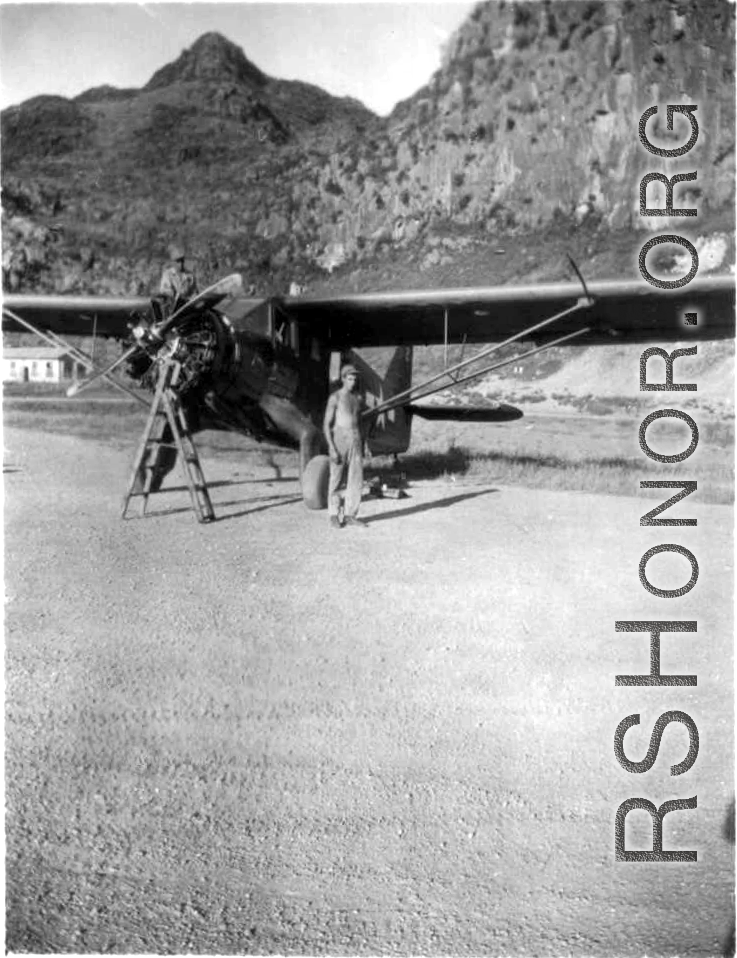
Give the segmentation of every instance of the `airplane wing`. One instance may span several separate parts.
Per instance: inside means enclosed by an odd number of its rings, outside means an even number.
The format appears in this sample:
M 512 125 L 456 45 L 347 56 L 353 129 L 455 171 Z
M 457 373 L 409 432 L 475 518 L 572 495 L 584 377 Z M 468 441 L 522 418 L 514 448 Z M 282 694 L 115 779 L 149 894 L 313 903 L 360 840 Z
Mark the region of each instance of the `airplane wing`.
M 641 280 L 603 281 L 590 284 L 587 289 L 594 305 L 586 305 L 581 285 L 573 283 L 388 292 L 325 297 L 287 297 L 273 301 L 276 308 L 312 331 L 336 350 L 373 346 L 422 345 L 450 343 L 494 343 L 522 334 L 540 344 L 550 343 L 575 332 L 577 345 L 665 342 L 732 338 L 735 333 L 735 279 L 730 275 L 697 280 L 677 291 L 662 291 Z M 127 337 L 132 312 L 149 310 L 149 297 L 122 298 L 86 296 L 10 295 L 3 296 L 3 331 L 22 331 L 23 327 L 13 319 L 13 313 L 45 330 L 62 335 L 90 335 Z M 235 277 L 227 277 L 202 295 L 239 325 L 260 300 L 247 299 L 230 286 Z M 686 324 L 685 314 L 696 314 L 696 324 Z M 545 326 L 544 320 L 564 314 Z
M 542 344 L 586 328 L 575 340 L 576 345 L 592 345 L 729 338 L 735 335 L 735 281 L 732 275 L 696 280 L 678 291 L 658 290 L 642 279 L 589 283 L 588 292 L 594 305 L 573 311 L 536 331 L 532 328 L 546 319 L 576 306 L 583 294 L 582 286 L 575 283 L 374 293 L 322 298 L 297 297 L 280 300 L 287 315 L 321 334 L 335 350 L 355 347 L 497 342 L 530 330 L 529 338 Z M 696 325 L 685 324 L 685 313 L 696 313 Z
M 151 305 L 151 297 L 111 297 L 76 295 L 4 295 L 2 299 L 2 331 L 23 332 L 25 327 L 16 317 L 26 321 L 41 330 L 59 335 L 76 335 L 89 336 L 94 334 L 105 337 L 127 338 L 130 333 L 130 321 L 133 313 L 147 313 Z M 242 298 L 242 281 L 238 273 L 225 277 L 193 297 L 186 305 L 187 310 L 219 306 L 224 309 L 236 298 Z M 184 310 L 171 316 L 161 331 Z
M 643 280 L 602 281 L 590 285 L 569 283 L 377 293 L 326 297 L 290 297 L 259 301 L 244 296 L 241 278 L 236 274 L 219 281 L 153 327 L 130 329 L 132 313 L 148 311 L 150 299 L 73 296 L 6 296 L 2 304 L 4 330 L 21 330 L 30 322 L 52 342 L 59 335 L 139 336 L 134 344 L 108 368 L 96 371 L 75 389 L 79 390 L 107 374 L 125 358 L 142 351 L 151 357 L 180 318 L 188 324 L 200 310 L 217 309 L 234 329 L 248 331 L 255 321 L 265 334 L 281 318 L 295 324 L 335 351 L 364 347 L 466 343 L 492 343 L 478 354 L 396 394 L 369 410 L 374 417 L 399 407 L 409 407 L 417 416 L 436 417 L 436 411 L 416 403 L 450 386 L 472 381 L 515 360 L 497 357 L 492 364 L 468 371 L 512 341 L 532 340 L 534 345 L 515 358 L 519 360 L 561 344 L 592 345 L 692 341 L 735 337 L 735 284 L 733 275 L 703 278 L 673 292 L 657 289 Z M 489 420 L 489 410 L 465 410 L 464 418 Z M 508 409 L 496 412 L 496 419 L 509 419 Z
M 98 336 L 125 338 L 129 333 L 129 324 L 132 313 L 148 311 L 151 302 L 149 297 L 114 297 L 84 296 L 4 294 L 2 300 L 3 317 L 2 322 L 3 332 L 23 332 L 25 328 L 11 317 L 14 313 L 40 329 L 61 335 L 91 336 L 94 330 Z

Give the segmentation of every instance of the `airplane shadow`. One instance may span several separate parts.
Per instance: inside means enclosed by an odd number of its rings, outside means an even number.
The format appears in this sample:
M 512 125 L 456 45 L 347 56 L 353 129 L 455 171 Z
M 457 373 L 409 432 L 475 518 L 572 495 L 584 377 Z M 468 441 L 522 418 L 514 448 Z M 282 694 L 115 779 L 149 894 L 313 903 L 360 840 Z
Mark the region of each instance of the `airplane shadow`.
M 249 515 L 302 501 L 302 495 L 282 495 L 233 500 L 224 502 L 214 502 L 213 507 L 215 514 L 215 518 L 211 524 L 217 523 Z M 188 505 L 169 509 L 147 512 L 145 518 L 160 518 L 192 511 L 192 506 Z M 248 503 L 261 503 L 249 508 L 225 515 L 219 515 L 218 510 L 232 506 L 242 506 Z M 178 490 L 179 491 L 186 491 L 186 486 Z M 175 491 L 174 487 L 164 491 Z
M 429 451 L 405 454 L 400 457 L 398 467 L 391 464 L 369 464 L 365 472 L 369 475 L 376 475 L 382 478 L 386 475 L 392 475 L 400 472 L 410 481 L 415 480 L 439 478 L 449 474 L 461 475 L 466 473 L 470 467 L 471 456 L 468 451 L 460 447 L 454 447 L 444 452 Z
M 462 501 L 498 492 L 498 489 L 493 488 L 460 494 L 426 503 L 420 504 L 403 509 L 398 509 L 364 518 L 367 524 L 372 525 L 381 521 L 397 518 L 402 518 L 410 515 L 441 508 L 447 508 Z

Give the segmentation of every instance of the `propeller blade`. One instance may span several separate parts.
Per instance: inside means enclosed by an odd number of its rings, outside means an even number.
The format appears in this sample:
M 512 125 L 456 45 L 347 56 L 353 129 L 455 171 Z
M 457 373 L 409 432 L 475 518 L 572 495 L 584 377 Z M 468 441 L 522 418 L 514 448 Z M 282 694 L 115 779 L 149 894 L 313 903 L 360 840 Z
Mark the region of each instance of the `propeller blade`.
M 232 298 L 244 294 L 242 277 L 238 274 L 232 274 L 221 279 L 193 297 L 181 306 L 170 316 L 158 326 L 152 329 L 152 334 L 161 339 L 169 329 L 185 314 L 191 309 L 200 305 L 214 306 L 227 298 Z
M 154 342 L 163 340 L 168 330 L 172 328 L 181 317 L 194 307 L 201 305 L 212 306 L 227 298 L 235 297 L 243 293 L 242 277 L 238 274 L 233 274 L 223 278 L 190 299 L 165 320 L 149 329 L 147 334 Z M 134 344 L 117 359 L 102 370 L 98 370 L 83 380 L 70 386 L 65 394 L 71 398 L 86 389 L 101 378 L 106 378 L 108 374 L 128 360 L 135 352 L 141 348 L 139 344 Z
M 119 357 L 103 369 L 95 372 L 84 380 L 74 383 L 67 389 L 66 393 L 67 397 L 71 397 L 86 389 L 95 382 L 106 376 L 130 358 L 140 347 L 136 344 L 128 349 Z

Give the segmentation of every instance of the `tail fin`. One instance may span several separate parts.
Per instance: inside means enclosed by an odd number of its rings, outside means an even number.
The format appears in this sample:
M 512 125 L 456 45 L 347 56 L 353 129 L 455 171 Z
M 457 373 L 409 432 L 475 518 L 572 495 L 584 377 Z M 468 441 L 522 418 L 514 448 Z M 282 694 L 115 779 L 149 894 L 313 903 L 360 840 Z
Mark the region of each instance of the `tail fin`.
M 357 368 L 369 408 L 409 388 L 412 382 L 413 347 L 404 345 L 393 350 L 379 349 L 362 350 L 362 354 L 352 351 L 350 359 Z M 411 433 L 411 414 L 403 407 L 379 415 L 369 435 L 368 445 L 372 455 L 385 455 L 405 452 L 409 448 Z

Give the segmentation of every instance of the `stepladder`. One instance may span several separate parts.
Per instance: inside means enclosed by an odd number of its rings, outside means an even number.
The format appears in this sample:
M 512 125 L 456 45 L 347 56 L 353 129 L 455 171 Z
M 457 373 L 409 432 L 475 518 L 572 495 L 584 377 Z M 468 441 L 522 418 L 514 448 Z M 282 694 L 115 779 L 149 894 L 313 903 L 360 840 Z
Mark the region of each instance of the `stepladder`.
M 180 363 L 170 358 L 161 366 L 153 399 L 142 437 L 136 455 L 122 509 L 122 517 L 126 519 L 132 498 L 140 498 L 140 515 L 145 517 L 149 497 L 160 491 L 163 478 L 178 457 L 183 472 L 192 507 L 198 521 L 202 523 L 214 521 L 215 514 L 195 444 L 187 420 L 186 413 L 176 389 L 181 371 Z

